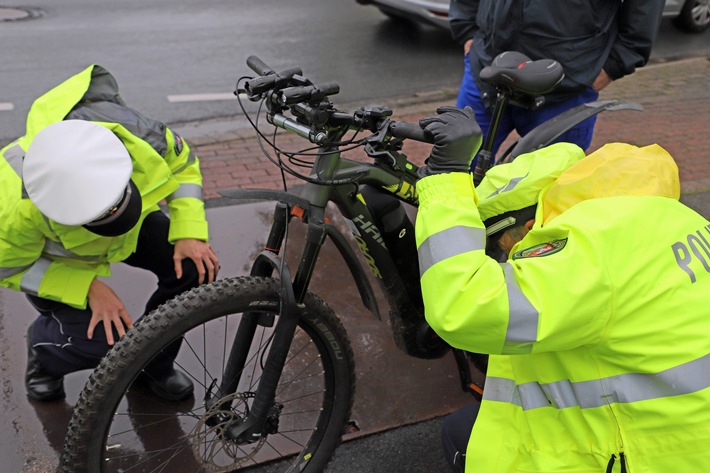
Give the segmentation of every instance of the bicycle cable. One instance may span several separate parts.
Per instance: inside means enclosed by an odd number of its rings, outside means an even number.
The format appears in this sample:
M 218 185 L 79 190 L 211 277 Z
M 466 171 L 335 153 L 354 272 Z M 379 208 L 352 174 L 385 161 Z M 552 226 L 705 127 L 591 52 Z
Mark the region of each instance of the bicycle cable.
M 364 146 L 365 139 L 354 142 L 354 137 L 345 141 L 333 142 L 332 145 L 339 147 L 343 145 L 349 146 L 331 151 L 322 151 L 311 153 L 305 151 L 318 149 L 318 147 L 305 148 L 304 150 L 295 152 L 287 151 L 276 145 L 277 127 L 274 131 L 274 138 L 270 139 L 260 130 L 258 122 L 262 112 L 264 98 L 261 99 L 257 113 L 256 122 L 250 115 L 243 103 L 239 90 L 244 90 L 238 86 L 241 82 L 252 78 L 244 76 L 237 81 L 237 101 L 246 119 L 257 134 L 257 142 L 265 157 L 282 171 L 308 183 L 323 185 L 339 185 L 357 181 L 361 176 L 360 172 L 348 179 L 335 180 L 315 179 L 298 172 L 284 162 L 280 155 L 288 157 L 289 161 L 296 166 L 307 167 L 313 163 L 302 159 L 298 156 L 311 156 L 315 157 L 319 155 L 339 153 L 356 149 Z M 264 141 L 277 155 L 277 159 L 273 157 L 264 145 Z M 358 128 L 355 132 L 355 136 L 362 130 Z M 281 176 L 285 187 L 285 176 Z

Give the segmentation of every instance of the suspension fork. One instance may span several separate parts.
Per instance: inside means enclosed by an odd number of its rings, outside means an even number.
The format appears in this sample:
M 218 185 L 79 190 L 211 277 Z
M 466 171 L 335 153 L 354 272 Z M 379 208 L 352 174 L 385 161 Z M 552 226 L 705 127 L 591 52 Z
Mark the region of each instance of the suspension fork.
M 251 270 L 251 275 L 269 277 L 275 269 L 280 275 L 281 286 L 280 297 L 280 315 L 277 321 L 272 335 L 271 346 L 257 390 L 248 416 L 243 423 L 232 426 L 226 433 L 227 437 L 236 440 L 250 442 L 257 441 L 263 434 L 267 418 L 274 404 L 277 386 L 297 327 L 303 300 L 321 248 L 325 240 L 326 232 L 324 209 L 312 207 L 308 217 L 308 233 L 296 276 L 292 281 L 290 270 L 284 261 L 278 257 L 290 218 L 290 206 L 277 202 L 274 217 L 265 250 L 257 258 Z M 269 326 L 274 325 L 274 317 L 257 311 L 244 313 L 231 348 L 220 391 L 221 396 L 237 391 L 241 373 L 246 363 L 250 347 L 258 325 Z
M 247 361 L 250 347 L 258 325 L 269 326 L 273 325 L 273 315 L 257 312 L 244 312 L 232 344 L 220 387 L 215 400 L 232 393 L 236 392 L 242 373 Z M 288 204 L 278 202 L 275 208 L 273 221 L 265 247 L 265 251 L 276 255 L 280 252 L 282 243 L 290 217 Z M 274 268 L 267 259 L 257 258 L 252 267 L 250 274 L 255 276 L 270 277 Z
M 278 270 L 281 278 L 280 303 L 280 315 L 272 336 L 271 345 L 253 402 L 247 418 L 243 422 L 232 425 L 225 433 L 226 437 L 235 441 L 252 442 L 258 441 L 264 434 L 267 418 L 273 408 L 276 391 L 298 322 L 302 304 L 297 304 L 291 283 L 291 276 L 287 265 L 276 256 L 266 251 L 259 255 L 259 259 L 268 260 L 274 269 Z

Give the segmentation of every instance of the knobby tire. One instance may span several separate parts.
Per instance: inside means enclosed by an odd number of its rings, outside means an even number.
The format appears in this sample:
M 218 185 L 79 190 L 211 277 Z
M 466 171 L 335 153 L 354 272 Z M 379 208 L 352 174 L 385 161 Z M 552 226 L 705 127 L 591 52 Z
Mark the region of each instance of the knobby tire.
M 260 327 L 253 339 L 248 362 L 236 393 L 222 398 L 230 404 L 218 403 L 208 411 L 204 401 L 205 393 L 217 390 L 236 327 L 244 312 L 279 315 L 279 281 L 268 278 L 241 277 L 221 280 L 195 289 L 176 298 L 145 317 L 115 345 L 92 374 L 80 396 L 68 428 L 63 463 L 66 473 L 97 473 L 167 471 L 172 473 L 236 471 L 316 473 L 323 470 L 339 443 L 352 406 L 355 380 L 353 354 L 344 328 L 333 311 L 317 296 L 307 293 L 299 323 L 277 391 L 276 401 L 281 408 L 275 416 L 276 431 L 258 443 L 240 444 L 224 438 L 222 427 L 244 418 L 250 406 L 270 342 L 268 327 Z M 189 376 L 195 387 L 194 396 L 182 402 L 166 401 L 156 397 L 143 385 L 133 382 L 148 362 L 180 338 L 181 346 L 174 365 Z

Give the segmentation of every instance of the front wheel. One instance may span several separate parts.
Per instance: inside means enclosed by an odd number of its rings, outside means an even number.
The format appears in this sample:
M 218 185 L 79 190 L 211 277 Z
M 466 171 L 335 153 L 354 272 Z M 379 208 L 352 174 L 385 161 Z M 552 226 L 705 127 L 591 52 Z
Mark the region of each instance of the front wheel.
M 63 464 L 64 472 L 81 473 L 150 472 L 158 471 L 183 472 L 259 471 L 322 472 L 340 440 L 352 406 L 354 390 L 354 359 L 344 328 L 332 310 L 318 296 L 307 293 L 262 437 L 247 441 L 230 437 L 230 428 L 238 427 L 248 416 L 272 341 L 273 323 L 279 316 L 279 282 L 269 278 L 242 277 L 222 280 L 195 289 L 174 299 L 143 318 L 106 356 L 90 377 L 77 403 L 67 434 Z M 195 387 L 194 396 L 182 402 L 169 402 L 156 397 L 136 380 L 152 359 L 175 348 L 177 340 L 181 347 L 175 359 L 175 366 L 189 376 Z M 246 352 L 246 364 L 236 389 L 221 395 L 222 378 L 235 334 L 242 319 L 257 317 L 256 331 Z

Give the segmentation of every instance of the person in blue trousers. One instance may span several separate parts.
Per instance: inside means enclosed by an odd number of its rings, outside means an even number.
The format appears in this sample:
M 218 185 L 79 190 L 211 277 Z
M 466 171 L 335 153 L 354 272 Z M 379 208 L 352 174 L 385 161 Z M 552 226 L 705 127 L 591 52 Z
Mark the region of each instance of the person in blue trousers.
M 610 83 L 632 73 L 648 62 L 657 33 L 664 5 L 664 0 L 627 0 L 623 1 L 593 0 L 534 0 L 523 2 L 508 0 L 450 0 L 449 21 L 454 39 L 463 46 L 465 58 L 463 76 L 456 104 L 459 109 L 470 105 L 485 136 L 489 129 L 495 93 L 491 86 L 478 81 L 481 69 L 490 64 L 497 55 L 506 51 L 518 51 L 533 60 L 547 58 L 559 61 L 565 72 L 565 79 L 554 91 L 546 95 L 544 105 L 534 111 L 513 105 L 507 107 L 499 128 L 493 151 L 495 155 L 503 141 L 515 130 L 521 137 L 538 125 L 577 105 L 597 100 L 599 92 Z M 557 138 L 556 142 L 571 142 L 586 150 L 591 144 L 596 117 L 591 117 Z

